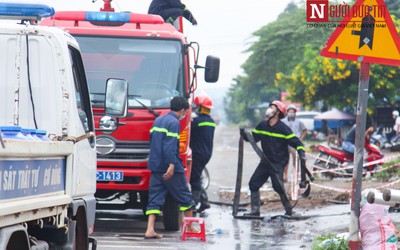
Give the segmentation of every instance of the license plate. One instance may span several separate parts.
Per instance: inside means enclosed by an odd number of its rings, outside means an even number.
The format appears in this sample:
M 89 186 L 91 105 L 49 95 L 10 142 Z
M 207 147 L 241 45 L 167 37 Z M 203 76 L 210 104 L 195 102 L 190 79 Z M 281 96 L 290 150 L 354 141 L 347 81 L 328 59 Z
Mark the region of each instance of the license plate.
M 97 171 L 96 180 L 99 181 L 123 181 L 123 172 L 121 171 Z

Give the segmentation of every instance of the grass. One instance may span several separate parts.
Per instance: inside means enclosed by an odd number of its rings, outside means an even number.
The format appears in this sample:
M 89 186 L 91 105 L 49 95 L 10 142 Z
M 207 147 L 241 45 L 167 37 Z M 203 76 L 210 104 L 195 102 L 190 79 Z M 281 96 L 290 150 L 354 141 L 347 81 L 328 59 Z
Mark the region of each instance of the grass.
M 388 182 L 387 181 L 394 176 L 398 176 L 399 174 L 399 172 L 400 158 L 396 158 L 396 159 L 391 161 L 384 164 L 383 163 L 382 169 L 384 169 L 392 165 L 396 165 L 394 164 L 398 165 L 396 166 L 386 170 L 384 170 L 375 174 L 374 173 L 374 178 L 375 178 L 384 182 Z
M 313 243 L 312 244 L 312 250 L 349 250 L 349 249 L 348 245 L 349 241 L 342 237 L 337 237 L 334 235 L 323 235 L 325 236 L 320 236 L 314 239 Z

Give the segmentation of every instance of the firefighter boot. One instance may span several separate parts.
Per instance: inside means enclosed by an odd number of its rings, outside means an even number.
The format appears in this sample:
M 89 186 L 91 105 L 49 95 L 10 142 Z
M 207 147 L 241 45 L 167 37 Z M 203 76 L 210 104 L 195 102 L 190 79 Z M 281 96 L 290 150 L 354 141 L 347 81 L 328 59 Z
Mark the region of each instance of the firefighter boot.
M 289 200 L 288 199 L 286 195 L 282 195 L 281 198 L 282 203 L 285 209 L 285 215 L 288 216 L 292 216 L 293 214 L 292 207 Z
M 245 213 L 244 215 L 251 216 L 260 216 L 260 191 L 252 191 L 251 194 L 251 211 L 249 213 Z
M 200 204 L 201 204 L 198 210 L 199 214 L 200 213 L 204 212 L 204 210 L 209 209 L 211 207 L 209 202 L 208 200 L 208 196 L 204 188 L 202 188 L 201 193 L 200 200 Z
M 195 207 L 194 212 L 197 212 L 197 205 L 200 203 L 201 199 L 201 191 L 197 190 L 192 190 L 192 197 L 195 204 Z

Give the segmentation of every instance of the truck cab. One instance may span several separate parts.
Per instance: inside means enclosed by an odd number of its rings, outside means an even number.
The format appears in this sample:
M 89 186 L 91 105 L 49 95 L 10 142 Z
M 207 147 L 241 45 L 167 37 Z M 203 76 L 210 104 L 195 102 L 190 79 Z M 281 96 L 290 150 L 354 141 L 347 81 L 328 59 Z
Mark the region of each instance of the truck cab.
M 88 87 L 81 54 L 77 41 L 69 34 L 58 28 L 35 25 L 40 19 L 54 14 L 54 9 L 46 5 L 16 1 L 10 3 L 0 2 L 0 18 L 13 19 L 6 22 L 0 20 L 0 73 L 1 77 L 0 86 L 0 170 L 0 249 L 88 249 L 91 241 L 95 247 L 95 240 L 88 238 L 94 227 L 96 201 L 94 195 L 96 188 L 96 152 L 94 122 Z
M 146 210 L 147 205 L 149 181 L 151 172 L 147 168 L 150 147 L 149 138 L 150 130 L 155 118 L 168 112 L 170 101 L 174 96 L 184 96 L 190 99 L 193 95 L 197 85 L 196 72 L 199 68 L 205 68 L 205 79 L 210 82 L 217 82 L 219 69 L 219 58 L 208 56 L 205 67 L 197 65 L 198 51 L 198 44 L 188 42 L 181 30 L 164 21 L 160 16 L 127 12 L 114 12 L 110 0 L 105 0 L 104 8 L 99 11 L 57 11 L 54 16 L 43 20 L 39 25 L 61 27 L 69 32 L 79 43 L 82 54 L 88 80 L 97 134 L 97 187 L 96 196 L 98 203 L 98 209 L 130 209 L 134 208 Z M 128 84 L 127 114 L 123 116 L 117 117 L 105 112 L 105 85 L 108 78 L 116 78 L 126 80 Z M 180 146 L 180 156 L 185 167 L 185 173 L 189 182 L 191 170 L 190 129 L 191 110 L 190 108 L 181 123 Z M 164 225 L 167 230 L 179 230 L 179 215 L 178 204 L 168 195 L 163 209 Z

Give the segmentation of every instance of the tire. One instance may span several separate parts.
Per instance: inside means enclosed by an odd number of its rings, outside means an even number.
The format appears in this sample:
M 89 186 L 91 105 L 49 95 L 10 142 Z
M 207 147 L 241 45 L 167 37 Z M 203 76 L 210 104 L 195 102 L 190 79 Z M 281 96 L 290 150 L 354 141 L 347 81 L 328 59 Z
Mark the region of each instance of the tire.
M 163 222 L 165 230 L 170 231 L 178 231 L 180 228 L 181 218 L 181 214 L 179 210 L 179 205 L 173 198 L 170 194 L 168 194 L 165 200 L 163 208 Z
M 314 163 L 314 165 L 315 165 L 321 168 L 328 169 L 333 169 L 337 167 L 338 166 L 333 163 L 327 163 L 326 161 L 322 160 L 316 159 Z M 329 179 L 330 180 L 332 180 L 335 176 L 335 174 L 330 172 L 322 172 L 320 175 Z M 328 160 L 330 156 L 328 154 L 321 152 L 318 157 L 323 159 Z M 314 170 L 314 171 L 319 169 L 316 168 L 312 169 Z M 333 158 L 329 160 L 336 159 L 334 158 Z
M 76 220 L 75 239 L 74 250 L 87 250 L 89 247 L 89 237 L 87 224 L 86 213 L 84 209 L 80 208 L 79 207 L 77 214 L 74 219 Z
M 207 190 L 210 184 L 210 178 L 209 173 L 207 169 L 208 168 L 204 168 L 204 169 L 201 176 L 202 185 L 205 191 L 206 190 Z

